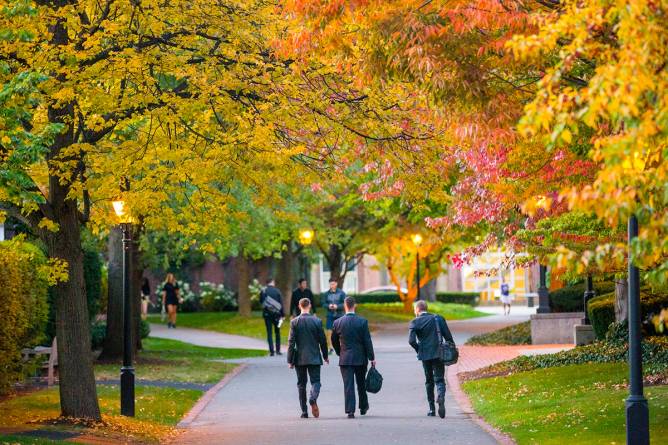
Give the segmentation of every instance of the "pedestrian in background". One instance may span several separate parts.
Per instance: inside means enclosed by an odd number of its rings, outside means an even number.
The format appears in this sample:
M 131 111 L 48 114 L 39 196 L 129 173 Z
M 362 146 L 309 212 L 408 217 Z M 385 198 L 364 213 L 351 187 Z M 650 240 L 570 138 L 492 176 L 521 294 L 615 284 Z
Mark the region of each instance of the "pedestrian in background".
M 280 349 L 280 328 L 284 314 L 282 295 L 279 289 L 275 287 L 275 281 L 271 278 L 267 280 L 267 285 L 260 295 L 260 303 L 263 309 L 263 316 L 267 333 L 267 338 L 269 350 L 271 356 L 278 355 L 282 355 Z M 272 338 L 272 329 L 275 335 L 275 344 Z
M 512 297 L 510 293 L 510 288 L 508 284 L 502 278 L 502 283 L 500 289 L 501 294 L 500 298 L 503 305 L 504 315 L 509 315 L 510 313 L 511 305 L 512 301 Z
M 327 332 L 327 339 L 330 346 L 330 353 L 333 352 L 331 339 L 334 322 L 344 315 L 344 302 L 346 295 L 344 291 L 338 288 L 338 281 L 333 277 L 329 279 L 329 290 L 322 295 L 322 305 L 325 309 L 327 314 L 326 326 Z
M 148 307 L 151 303 L 150 298 L 150 294 L 151 290 L 148 278 L 144 277 L 143 282 L 141 289 L 141 318 L 145 320 L 148 314 Z
M 311 303 L 311 311 L 315 314 L 315 309 L 313 306 L 314 303 L 312 291 L 308 287 L 308 281 L 304 278 L 300 278 L 298 282 L 298 286 L 292 291 L 291 300 L 290 307 L 291 305 L 290 314 L 292 318 L 296 317 L 301 314 L 301 310 L 299 304 L 303 298 L 307 298 Z
M 323 362 L 329 364 L 326 339 L 321 320 L 310 313 L 312 306 L 311 301 L 307 298 L 302 298 L 298 303 L 300 310 L 300 315 L 292 320 L 288 343 L 287 360 L 290 368 L 296 368 L 297 382 L 301 412 L 301 418 L 308 418 L 306 386 L 309 378 L 311 383 L 311 389 L 308 399 L 314 417 L 319 417 L 319 409 L 317 402 L 321 386 L 320 373 Z
M 427 301 L 420 300 L 415 304 L 414 311 L 416 318 L 411 321 L 409 327 L 409 344 L 416 350 L 418 360 L 422 361 L 423 369 L 425 376 L 425 385 L 429 407 L 428 416 L 435 417 L 434 387 L 437 391 L 438 413 L 441 418 L 445 418 L 445 365 L 440 353 L 440 345 L 443 339 L 454 343 L 451 333 L 443 317 L 429 313 Z
M 180 302 L 179 287 L 174 274 L 168 272 L 162 290 L 162 302 L 167 311 L 168 319 L 168 328 L 176 328 L 177 309 Z

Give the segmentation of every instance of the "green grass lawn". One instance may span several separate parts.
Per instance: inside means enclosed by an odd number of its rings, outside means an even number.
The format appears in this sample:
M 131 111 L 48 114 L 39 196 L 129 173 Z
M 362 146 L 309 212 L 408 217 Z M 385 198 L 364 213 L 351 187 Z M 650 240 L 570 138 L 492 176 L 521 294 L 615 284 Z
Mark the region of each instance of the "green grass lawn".
M 367 303 L 358 305 L 358 313 L 366 318 L 372 323 L 387 323 L 406 322 L 414 319 L 414 314 L 405 312 L 402 303 L 398 302 L 394 303 Z M 464 304 L 429 302 L 429 312 L 443 316 L 447 320 L 459 320 L 487 316 L 488 314 L 477 311 L 469 305 Z
M 202 395 L 204 391 L 165 388 L 145 387 L 139 385 L 136 389 L 136 416 L 132 418 L 120 416 L 119 386 L 97 386 L 98 397 L 105 424 L 84 430 L 88 434 L 102 434 L 108 437 L 117 437 L 122 440 L 135 438 L 143 441 L 156 442 L 170 434 L 174 425 L 178 422 Z M 52 388 L 0 401 L 0 428 L 18 427 L 51 429 L 63 431 L 82 431 L 80 427 L 68 425 L 41 425 L 39 421 L 57 418 L 60 413 L 58 388 Z M 20 438 L 20 443 L 43 443 L 29 438 Z M 0 443 L 4 442 L 6 438 L 0 437 Z
M 246 336 L 261 339 L 266 339 L 266 330 L 263 317 L 260 312 L 254 312 L 251 317 L 244 317 L 240 316 L 235 312 L 198 312 L 194 313 L 178 313 L 177 326 L 195 328 L 209 330 L 224 333 Z M 287 321 L 282 326 L 281 331 L 283 338 L 287 340 L 287 336 L 289 331 L 289 324 Z M 149 321 L 153 323 L 160 323 L 160 315 L 149 315 Z
M 215 383 L 222 379 L 226 373 L 232 370 L 235 365 L 221 362 L 215 360 L 260 356 L 266 355 L 265 351 L 204 347 L 173 340 L 154 338 L 149 337 L 142 342 L 144 349 L 139 353 L 135 367 L 135 374 L 137 379 L 174 381 L 197 383 Z M 119 364 L 97 364 L 95 369 L 97 379 L 119 379 Z
M 594 363 L 535 370 L 502 377 L 488 378 L 464 383 L 463 388 L 472 400 L 476 412 L 493 425 L 513 436 L 519 445 L 528 444 L 550 445 L 575 444 L 625 444 L 625 415 L 624 400 L 627 396 L 628 367 L 623 363 Z M 652 444 L 664 444 L 668 435 L 668 386 L 646 387 L 645 394 L 649 402 L 651 439 Z

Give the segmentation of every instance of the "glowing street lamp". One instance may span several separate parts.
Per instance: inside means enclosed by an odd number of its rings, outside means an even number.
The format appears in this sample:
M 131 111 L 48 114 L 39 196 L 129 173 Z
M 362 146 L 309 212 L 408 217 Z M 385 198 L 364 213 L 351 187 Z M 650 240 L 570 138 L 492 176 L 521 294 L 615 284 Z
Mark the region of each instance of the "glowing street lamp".
M 124 200 L 123 199 L 113 200 L 112 205 L 122 227 L 123 235 L 122 241 L 124 254 L 123 257 L 123 364 L 121 368 L 120 384 L 121 396 L 121 415 L 135 417 L 135 379 L 133 363 L 132 327 L 131 300 L 132 291 L 131 286 L 131 219 Z M 129 183 L 125 181 L 121 191 L 126 191 L 129 187 Z
M 422 234 L 416 233 L 411 235 L 411 239 L 413 243 L 416 247 L 416 264 L 417 272 L 416 270 L 417 280 L 417 289 L 416 300 L 420 300 L 420 265 L 419 252 L 419 248 L 423 241 Z
M 299 240 L 302 245 L 310 245 L 313 241 L 314 237 L 314 233 L 313 230 L 309 229 L 304 229 L 300 231 L 299 236 Z

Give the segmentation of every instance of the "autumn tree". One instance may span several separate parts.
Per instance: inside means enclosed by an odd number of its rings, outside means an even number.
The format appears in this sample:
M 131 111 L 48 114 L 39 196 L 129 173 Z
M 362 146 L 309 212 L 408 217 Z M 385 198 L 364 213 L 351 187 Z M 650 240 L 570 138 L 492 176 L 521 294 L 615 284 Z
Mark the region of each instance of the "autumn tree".
M 54 287 L 60 364 L 60 401 L 63 416 L 100 418 L 90 353 L 89 327 L 83 279 L 80 226 L 90 220 L 96 232 L 102 230 L 110 221 L 109 200 L 119 197 L 118 182 L 121 176 L 129 178 L 133 187 L 123 195 L 133 215 L 142 215 L 146 227 L 164 227 L 190 237 L 204 227 L 223 227 L 226 205 L 231 201 L 226 184 L 231 177 L 252 181 L 270 159 L 274 166 L 295 154 L 277 146 L 268 148 L 275 129 L 269 122 L 281 112 L 268 86 L 285 74 L 286 64 L 271 57 L 266 44 L 274 31 L 273 5 L 262 1 L 244 3 L 179 1 L 166 4 L 119 1 L 91 2 L 15 0 L 0 11 L 0 78 L 2 82 L 0 141 L 2 155 L 0 200 L 8 211 L 28 224 L 46 244 L 51 261 L 67 271 L 67 276 Z

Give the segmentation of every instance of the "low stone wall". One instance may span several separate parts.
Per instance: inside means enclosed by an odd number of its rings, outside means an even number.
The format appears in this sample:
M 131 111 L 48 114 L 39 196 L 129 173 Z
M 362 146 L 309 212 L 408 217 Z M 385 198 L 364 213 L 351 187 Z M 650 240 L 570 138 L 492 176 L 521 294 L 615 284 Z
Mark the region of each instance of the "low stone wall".
M 572 312 L 570 313 L 557 313 L 537 314 L 531 315 L 531 332 L 532 344 L 536 345 L 541 344 L 574 344 L 574 325 L 580 325 L 585 313 L 579 312 Z

